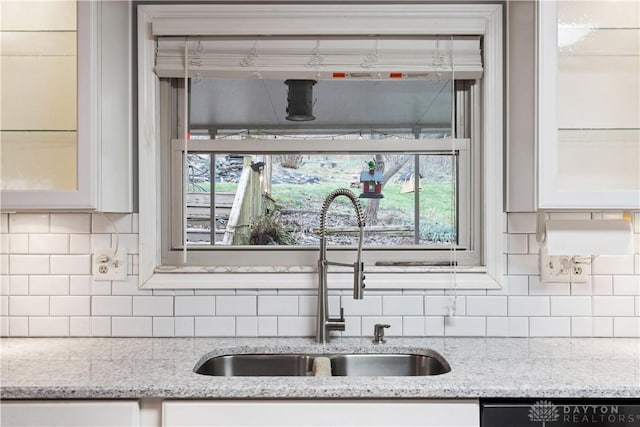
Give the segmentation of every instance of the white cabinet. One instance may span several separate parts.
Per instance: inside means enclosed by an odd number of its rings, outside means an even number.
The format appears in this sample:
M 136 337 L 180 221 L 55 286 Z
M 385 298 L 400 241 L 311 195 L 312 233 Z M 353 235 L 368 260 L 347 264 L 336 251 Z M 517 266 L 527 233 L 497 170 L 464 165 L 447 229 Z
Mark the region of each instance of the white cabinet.
M 37 426 L 42 427 L 54 426 L 79 427 L 93 426 L 114 427 L 134 427 L 139 426 L 140 413 L 138 401 L 2 401 L 0 405 L 0 425 L 7 427 Z
M 480 418 L 478 400 L 383 400 L 369 401 L 347 400 L 305 401 L 301 400 L 281 401 L 241 401 L 237 400 L 221 401 L 163 401 L 163 427 L 192 426 L 275 426 L 376 426 L 471 427 L 478 427 Z
M 640 209 L 640 78 L 640 3 L 623 1 L 599 2 L 560 0 L 538 2 L 539 23 L 538 32 L 538 207 L 542 209 L 576 208 L 581 209 Z
M 66 0 L 57 2 L 1 2 L 2 29 L 0 33 L 2 59 L 0 63 L 2 79 L 1 153 L 0 184 L 3 210 L 98 210 L 108 212 L 131 212 L 133 202 L 132 133 L 131 6 L 129 1 L 94 2 Z

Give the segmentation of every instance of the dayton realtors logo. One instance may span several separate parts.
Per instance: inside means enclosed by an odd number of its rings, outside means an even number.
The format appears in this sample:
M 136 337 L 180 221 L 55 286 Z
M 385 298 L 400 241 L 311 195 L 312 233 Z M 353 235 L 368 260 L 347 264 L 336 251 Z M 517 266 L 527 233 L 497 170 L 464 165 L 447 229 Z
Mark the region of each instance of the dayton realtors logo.
M 590 424 L 600 426 L 618 426 L 640 425 L 640 412 L 635 412 L 631 413 L 617 405 L 581 405 L 577 404 L 565 405 L 555 405 L 549 401 L 544 400 L 536 402 L 530 407 L 528 417 L 531 422 L 542 422 L 542 426 L 545 427 L 547 422 L 562 422 L 562 425 L 574 424 L 577 426 L 584 426 Z
M 530 420 L 537 422 L 542 422 L 542 426 L 545 427 L 545 423 L 548 422 L 557 421 L 560 417 L 557 406 L 548 401 L 536 401 L 531 407 L 528 415 Z

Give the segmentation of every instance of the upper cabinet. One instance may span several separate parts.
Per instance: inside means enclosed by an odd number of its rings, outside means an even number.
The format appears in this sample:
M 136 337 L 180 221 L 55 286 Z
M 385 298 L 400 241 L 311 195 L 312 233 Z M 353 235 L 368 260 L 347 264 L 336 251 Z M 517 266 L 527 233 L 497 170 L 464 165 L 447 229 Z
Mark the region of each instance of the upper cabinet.
M 538 2 L 538 187 L 538 208 L 545 209 L 640 209 L 640 3 L 627 1 L 589 1 L 560 0 Z
M 97 210 L 111 212 L 131 212 L 133 199 L 131 73 L 131 8 L 128 1 L 100 2 L 35 0 L 0 2 L 1 81 L 1 154 L 0 183 L 2 210 Z

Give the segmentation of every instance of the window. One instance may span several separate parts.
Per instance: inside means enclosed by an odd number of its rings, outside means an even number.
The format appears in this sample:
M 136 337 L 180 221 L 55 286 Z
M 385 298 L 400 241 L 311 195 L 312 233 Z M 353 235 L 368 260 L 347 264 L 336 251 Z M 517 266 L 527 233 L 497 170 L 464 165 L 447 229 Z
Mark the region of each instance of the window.
M 414 265 L 437 274 L 439 266 L 450 264 L 450 246 L 457 247 L 457 264 L 470 273 L 469 280 L 499 276 L 501 255 L 496 250 L 502 215 L 490 218 L 488 204 L 501 200 L 501 170 L 501 161 L 494 157 L 502 148 L 500 60 L 495 51 L 500 45 L 499 5 L 471 8 L 478 21 L 466 29 L 444 28 L 435 11 L 457 6 L 407 6 L 403 20 L 375 18 L 349 6 L 301 6 L 292 11 L 306 17 L 283 34 L 270 26 L 285 9 L 261 9 L 262 19 L 245 35 L 230 24 L 242 14 L 241 8 L 225 6 L 195 6 L 210 20 L 228 20 L 222 25 L 206 31 L 178 17 L 183 11 L 166 6 L 141 6 L 141 19 L 151 22 L 152 36 L 142 35 L 140 63 L 155 63 L 155 69 L 140 67 L 142 92 L 157 112 L 150 126 L 141 126 L 142 142 L 152 135 L 150 157 L 141 152 L 141 199 L 146 169 L 155 193 L 141 203 L 141 246 L 154 244 L 150 259 L 140 259 L 143 281 L 156 274 L 155 285 L 175 287 L 175 281 L 157 278 L 165 273 L 180 274 L 266 268 L 275 266 L 286 271 L 310 272 L 317 260 L 317 224 L 321 202 L 331 189 L 347 187 L 364 196 L 361 200 L 366 213 L 364 262 L 388 273 L 399 265 L 408 272 Z M 329 212 L 331 258 L 350 260 L 355 245 L 353 216 L 337 199 Z M 312 80 L 314 121 L 290 122 L 284 120 L 288 80 Z M 346 30 L 313 13 L 313 9 L 351 14 L 355 27 Z M 382 30 L 375 38 L 357 27 L 367 21 Z M 188 103 L 188 141 L 184 138 L 185 96 Z M 157 208 L 149 224 L 144 207 L 153 206 Z M 391 6 L 369 6 L 368 11 L 381 11 Z M 275 31 L 275 37 L 261 37 L 262 31 Z M 495 94 L 482 93 L 488 86 L 497 90 Z M 142 124 L 146 99 L 141 99 Z M 185 92 L 183 74 L 190 75 Z M 188 179 L 188 192 L 184 194 L 184 177 Z M 427 22 L 436 25 L 425 31 Z M 184 257 L 184 241 L 189 253 Z

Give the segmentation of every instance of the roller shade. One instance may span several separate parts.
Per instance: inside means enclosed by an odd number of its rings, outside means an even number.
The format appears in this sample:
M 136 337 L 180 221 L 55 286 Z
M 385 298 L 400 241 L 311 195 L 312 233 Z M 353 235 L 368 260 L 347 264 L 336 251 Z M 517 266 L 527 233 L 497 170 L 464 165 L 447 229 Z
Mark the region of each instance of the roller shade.
M 451 78 L 453 67 L 456 79 L 478 79 L 483 75 L 480 37 L 475 36 L 406 38 L 296 38 L 230 39 L 207 37 L 196 37 L 188 39 L 189 63 L 189 78 L 252 78 L 333 79 L 337 78 L 370 79 L 410 78 L 417 79 L 444 79 Z M 158 37 L 155 72 L 160 77 L 184 77 L 184 59 L 185 37 Z

